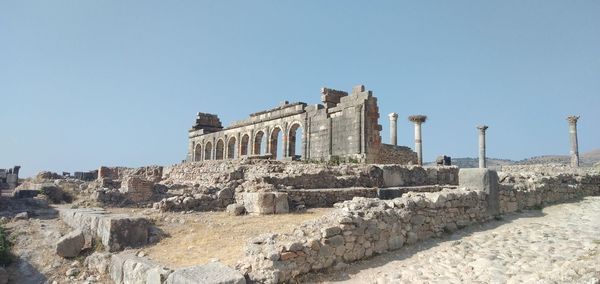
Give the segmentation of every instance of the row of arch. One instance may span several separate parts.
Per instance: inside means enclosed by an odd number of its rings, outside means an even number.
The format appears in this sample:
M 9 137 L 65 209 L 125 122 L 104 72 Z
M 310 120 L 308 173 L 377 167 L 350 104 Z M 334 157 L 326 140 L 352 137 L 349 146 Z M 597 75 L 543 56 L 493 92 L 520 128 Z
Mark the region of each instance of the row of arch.
M 271 154 L 273 159 L 277 159 L 285 157 L 291 157 L 302 154 L 301 150 L 303 135 L 303 128 L 301 124 L 297 122 L 291 125 L 286 133 L 282 130 L 281 126 L 275 126 L 265 140 L 265 130 L 260 130 L 255 133 L 252 138 L 250 134 L 243 134 L 239 139 L 235 136 L 231 136 L 227 138 L 218 138 L 214 146 L 212 141 L 207 141 L 193 145 L 193 161 L 213 160 L 236 159 L 242 156 Z

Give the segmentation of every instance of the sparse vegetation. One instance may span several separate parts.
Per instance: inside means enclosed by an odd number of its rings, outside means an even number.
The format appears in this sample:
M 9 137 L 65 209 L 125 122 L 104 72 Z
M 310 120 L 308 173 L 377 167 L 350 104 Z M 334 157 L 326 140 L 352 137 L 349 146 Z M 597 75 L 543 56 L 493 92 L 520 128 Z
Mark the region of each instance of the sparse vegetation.
M 12 253 L 11 252 L 11 243 L 7 235 L 8 235 L 5 229 L 1 226 L 0 227 L 0 265 L 7 265 L 11 263 L 14 259 L 14 257 Z

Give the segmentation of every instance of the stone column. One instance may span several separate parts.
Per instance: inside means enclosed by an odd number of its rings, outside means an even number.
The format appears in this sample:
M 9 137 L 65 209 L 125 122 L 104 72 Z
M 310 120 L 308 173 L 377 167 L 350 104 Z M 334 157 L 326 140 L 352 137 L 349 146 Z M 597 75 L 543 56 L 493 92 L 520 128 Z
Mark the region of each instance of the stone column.
M 569 123 L 570 142 L 571 146 L 570 154 L 571 156 L 571 166 L 574 167 L 579 167 L 579 156 L 578 149 L 577 128 L 577 122 L 579 118 L 579 116 L 569 116 L 568 115 L 567 120 Z
M 485 134 L 487 128 L 488 130 L 488 126 L 484 125 L 480 125 L 476 127 L 479 129 L 479 168 L 486 168 L 486 141 Z
M 418 165 L 422 165 L 423 164 L 422 157 L 422 145 L 421 128 L 421 124 L 425 122 L 427 118 L 427 116 L 423 115 L 412 115 L 408 117 L 409 121 L 413 122 L 415 126 L 415 150 L 417 153 L 418 161 Z
M 390 144 L 393 145 L 397 145 L 397 122 L 398 114 L 396 113 L 391 113 L 388 115 L 390 122 Z

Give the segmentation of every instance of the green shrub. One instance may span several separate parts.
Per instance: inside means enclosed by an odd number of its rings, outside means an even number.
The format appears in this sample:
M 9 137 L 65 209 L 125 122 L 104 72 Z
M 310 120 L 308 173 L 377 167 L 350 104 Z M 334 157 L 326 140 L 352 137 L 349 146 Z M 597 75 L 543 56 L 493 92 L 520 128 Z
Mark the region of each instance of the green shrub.
M 11 243 L 8 238 L 6 230 L 1 226 L 0 227 L 0 265 L 7 265 L 11 263 L 13 261 L 14 257 L 11 252 Z

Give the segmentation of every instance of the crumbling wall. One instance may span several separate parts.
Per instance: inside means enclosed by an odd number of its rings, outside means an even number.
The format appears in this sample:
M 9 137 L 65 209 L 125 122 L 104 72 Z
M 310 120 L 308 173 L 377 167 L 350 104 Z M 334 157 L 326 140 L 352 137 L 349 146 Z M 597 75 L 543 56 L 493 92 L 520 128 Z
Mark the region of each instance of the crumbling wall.
M 286 282 L 299 275 L 349 263 L 391 250 L 396 250 L 407 244 L 412 244 L 431 237 L 439 236 L 444 232 L 450 232 L 470 224 L 487 220 L 491 217 L 486 212 L 486 194 L 480 191 L 469 191 L 453 189 L 446 189 L 435 193 L 409 193 L 402 197 L 389 201 L 357 197 L 350 201 L 336 204 L 337 210 L 328 215 L 313 221 L 307 222 L 300 226 L 291 234 L 268 234 L 249 240 L 247 247 L 247 257 L 239 262 L 238 268 L 247 274 L 251 280 L 263 283 L 277 283 Z
M 417 164 L 417 153 L 413 151 L 410 147 L 392 145 L 388 144 L 381 144 L 378 157 L 375 163 L 380 164 Z
M 550 203 L 562 202 L 579 198 L 589 195 L 600 195 L 600 174 L 595 170 L 580 169 L 561 173 L 554 170 L 535 169 L 529 173 L 521 172 L 496 173 L 485 169 L 473 169 L 459 175 L 466 180 L 460 182 L 462 187 L 430 193 L 419 193 L 411 192 L 392 200 L 385 200 L 357 197 L 352 200 L 336 204 L 336 210 L 327 215 L 299 226 L 290 234 L 267 234 L 248 241 L 245 258 L 239 262 L 238 269 L 247 274 L 250 279 L 262 283 L 277 283 L 288 282 L 300 274 L 319 271 L 328 268 L 342 267 L 349 263 L 391 250 L 399 249 L 406 244 L 412 244 L 431 237 L 438 237 L 445 232 L 452 232 L 460 228 L 474 223 L 487 221 L 498 214 L 529 208 L 538 208 Z M 467 188 L 463 185 L 469 185 L 474 188 Z
M 579 199 L 585 196 L 600 195 L 600 171 L 590 168 L 573 168 L 568 166 L 556 165 L 534 165 L 530 166 L 519 166 L 503 167 L 503 172 L 499 172 L 500 184 L 500 212 L 505 213 L 526 209 L 532 209 L 539 208 L 545 205 Z

